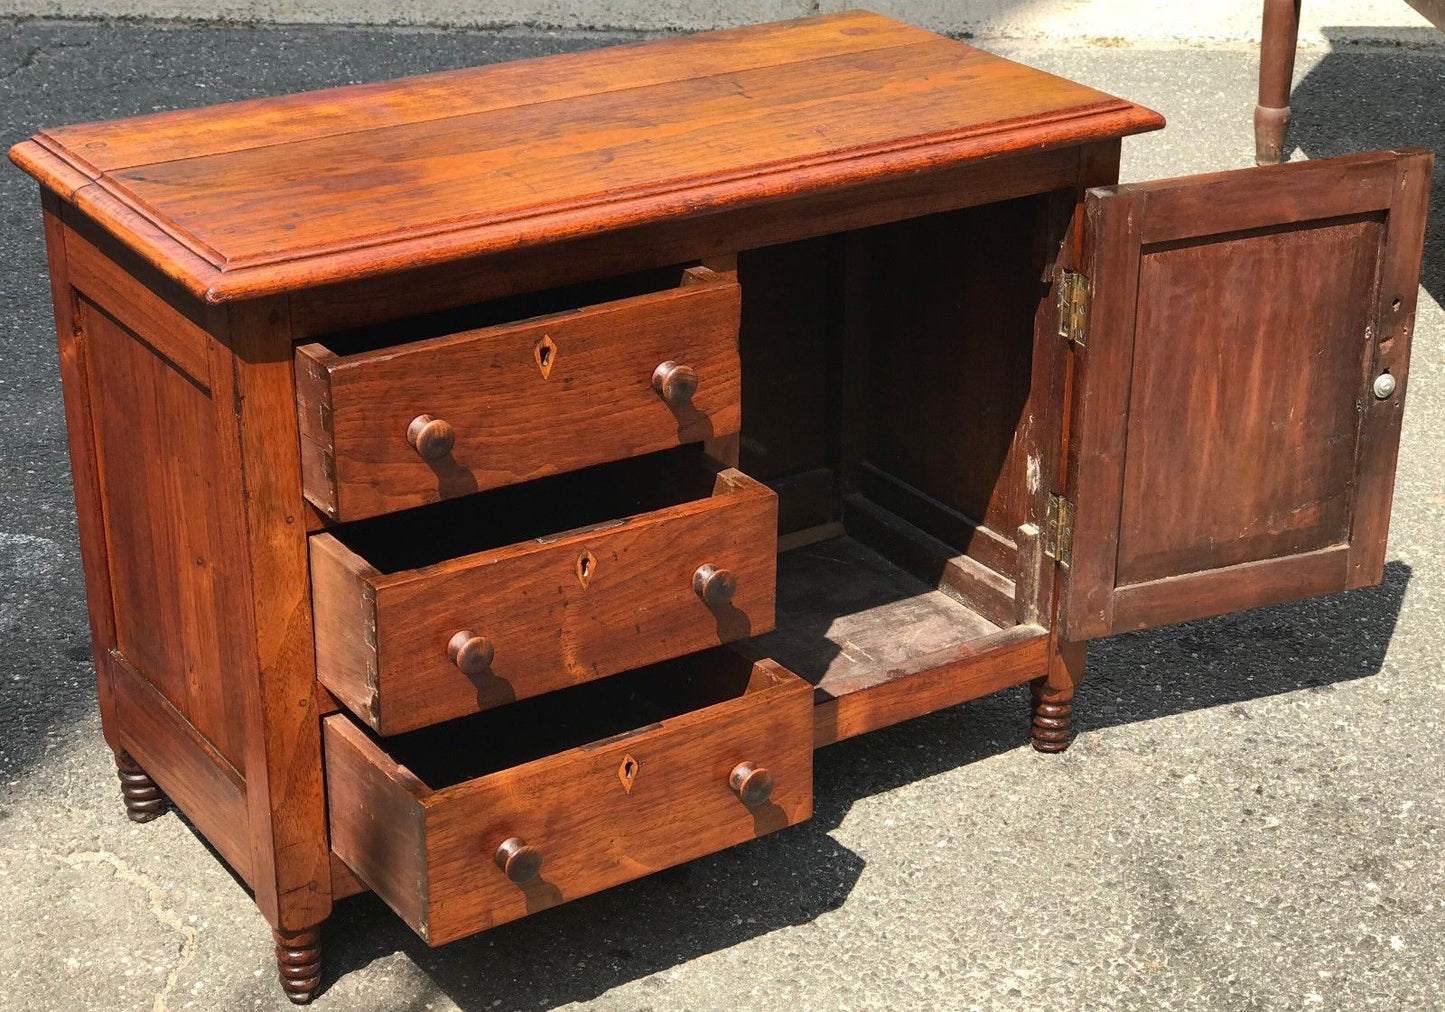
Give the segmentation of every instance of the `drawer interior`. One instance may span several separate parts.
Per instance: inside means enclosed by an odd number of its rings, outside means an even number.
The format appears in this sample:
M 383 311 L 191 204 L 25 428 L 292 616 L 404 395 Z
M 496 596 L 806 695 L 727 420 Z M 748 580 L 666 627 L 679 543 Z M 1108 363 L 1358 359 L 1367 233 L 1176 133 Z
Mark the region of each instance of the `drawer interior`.
M 694 445 L 538 479 L 530 482 L 333 527 L 328 532 L 383 574 L 418 569 L 458 557 L 535 539 L 549 538 L 729 492 L 728 477 L 719 474 L 720 466 Z
M 677 287 L 684 271 L 690 264 L 679 264 L 614 277 L 584 282 L 462 306 L 334 332 L 315 340 L 335 354 L 351 355 L 485 327 L 526 320 Z
M 759 666 L 728 650 L 712 650 L 687 658 L 667 661 L 605 679 L 384 739 L 385 751 L 433 792 L 575 748 L 584 748 L 653 728 L 664 721 L 769 688 L 778 677 L 772 669 Z

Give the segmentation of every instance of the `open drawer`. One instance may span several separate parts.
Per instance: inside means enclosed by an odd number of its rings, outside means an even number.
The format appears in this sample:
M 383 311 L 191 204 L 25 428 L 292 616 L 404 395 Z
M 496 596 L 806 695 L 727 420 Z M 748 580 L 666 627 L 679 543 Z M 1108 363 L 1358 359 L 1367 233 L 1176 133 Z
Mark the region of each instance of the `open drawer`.
M 773 490 L 691 448 L 682 448 L 336 528 L 309 539 L 318 679 L 363 721 L 382 734 L 398 733 L 767 631 L 774 626 L 777 500 Z
M 334 520 L 357 519 L 738 432 L 741 422 L 738 335 L 741 295 L 735 276 L 696 266 L 601 282 L 333 336 L 295 351 L 304 490 L 309 500 Z M 511 314 L 528 316 L 486 326 L 475 324 Z
M 812 688 L 770 662 L 751 663 L 725 650 L 680 660 L 379 742 L 343 713 L 325 719 L 325 761 L 332 848 L 343 861 L 433 946 L 745 841 L 810 817 L 812 794 Z

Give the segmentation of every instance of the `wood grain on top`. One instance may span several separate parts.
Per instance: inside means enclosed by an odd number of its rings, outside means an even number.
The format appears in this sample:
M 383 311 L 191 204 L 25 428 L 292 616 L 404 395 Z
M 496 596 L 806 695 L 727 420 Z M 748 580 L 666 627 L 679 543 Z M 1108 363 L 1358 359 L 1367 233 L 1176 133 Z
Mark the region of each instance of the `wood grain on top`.
M 670 217 L 754 204 L 976 158 L 1155 129 L 1163 119 L 1142 107 L 866 11 L 845 13 L 290 96 L 43 131 L 12 149 L 12 159 L 199 297 L 218 302 L 539 243 Z

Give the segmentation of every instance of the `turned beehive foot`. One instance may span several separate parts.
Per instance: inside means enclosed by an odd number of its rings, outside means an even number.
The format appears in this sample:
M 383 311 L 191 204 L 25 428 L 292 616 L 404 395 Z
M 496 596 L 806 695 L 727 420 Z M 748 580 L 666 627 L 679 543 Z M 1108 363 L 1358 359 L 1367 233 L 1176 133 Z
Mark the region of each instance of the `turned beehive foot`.
M 293 933 L 285 933 L 279 930 L 273 931 L 280 984 L 288 999 L 294 1004 L 308 1004 L 318 993 L 321 976 L 321 957 L 320 928 L 315 928 Z
M 128 818 L 135 823 L 146 823 L 160 816 L 165 811 L 165 798 L 157 785 L 127 751 L 115 752 L 117 773 Z
M 1031 738 L 1035 750 L 1046 753 L 1059 753 L 1067 749 L 1070 743 L 1072 700 L 1076 687 L 1083 678 L 1086 660 L 1087 642 L 1060 639 L 1049 661 L 1048 673 L 1031 682 L 1032 713 Z
M 1031 736 L 1033 747 L 1038 751 L 1048 753 L 1056 753 L 1064 751 L 1069 746 L 1070 732 L 1071 702 L 1053 702 L 1035 699 L 1034 703 Z

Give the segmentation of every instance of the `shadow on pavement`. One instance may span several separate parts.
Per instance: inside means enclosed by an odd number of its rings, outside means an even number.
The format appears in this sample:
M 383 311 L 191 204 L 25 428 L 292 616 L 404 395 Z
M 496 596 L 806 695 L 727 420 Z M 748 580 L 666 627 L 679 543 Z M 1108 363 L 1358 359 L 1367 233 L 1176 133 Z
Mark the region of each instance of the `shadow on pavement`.
M 1291 97 L 1292 119 L 1286 144 L 1289 149 L 1297 147 L 1310 159 L 1392 147 L 1421 146 L 1439 152 L 1445 149 L 1445 123 L 1436 115 L 1420 115 L 1421 110 L 1438 108 L 1445 89 L 1445 34 L 1423 27 L 1405 39 L 1435 48 L 1433 54 L 1378 46 L 1351 46 L 1348 39 L 1363 29 L 1323 29 L 1335 48 L 1323 57 L 1296 86 Z M 1437 161 L 1428 218 L 1422 284 L 1435 302 L 1445 305 L 1445 220 L 1444 165 Z

